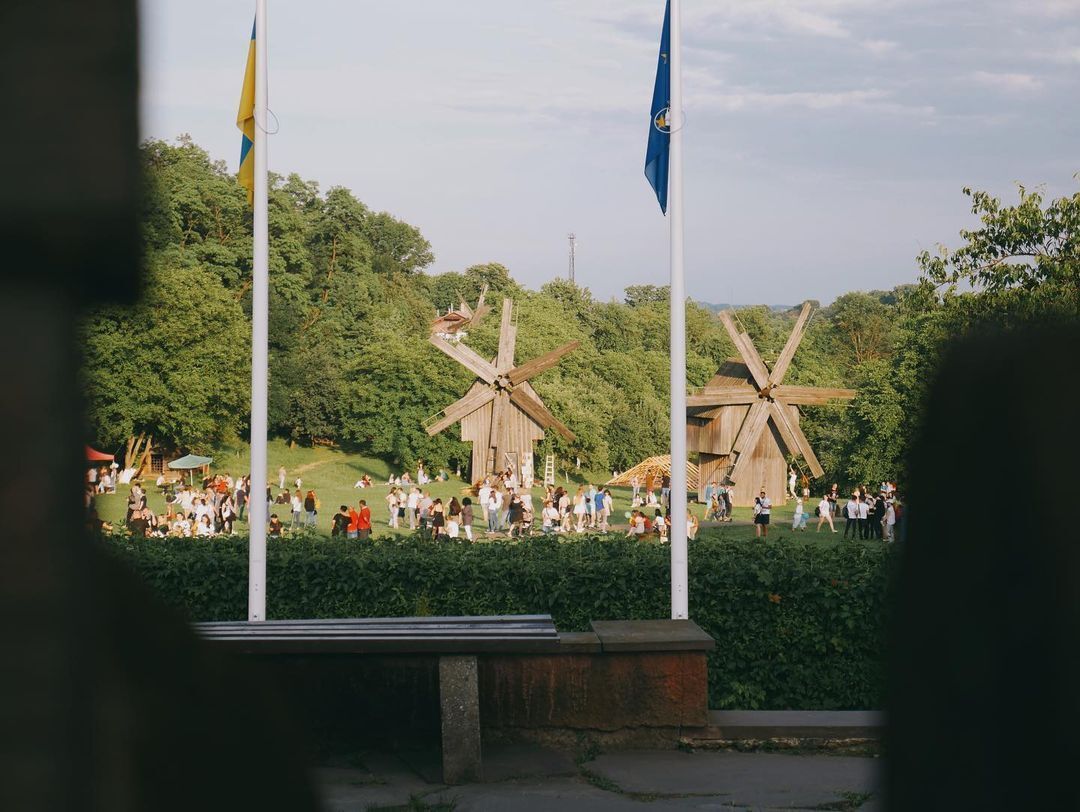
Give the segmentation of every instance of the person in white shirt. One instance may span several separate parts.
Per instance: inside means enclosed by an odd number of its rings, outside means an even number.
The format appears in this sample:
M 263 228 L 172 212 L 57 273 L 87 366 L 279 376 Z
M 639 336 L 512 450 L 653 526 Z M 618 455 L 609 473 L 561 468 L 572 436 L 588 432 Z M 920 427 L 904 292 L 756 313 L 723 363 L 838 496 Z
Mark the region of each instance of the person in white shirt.
M 556 532 L 559 524 L 559 514 L 557 509 L 550 500 L 545 500 L 541 515 L 542 519 L 542 531 L 546 536 Z
M 292 513 L 291 529 L 298 530 L 301 526 L 301 517 L 303 510 L 303 497 L 301 492 L 298 488 L 290 499 L 291 515 Z
M 768 530 L 771 517 L 771 501 L 767 496 L 763 489 L 755 500 L 754 513 L 755 536 L 767 538 Z
M 896 522 L 896 513 L 892 500 L 888 501 L 885 515 L 884 534 L 884 539 L 887 543 L 894 541 L 894 530 Z
M 409 529 L 414 531 L 417 527 L 418 513 L 418 508 L 421 496 L 421 492 L 417 487 L 411 488 L 407 498 L 406 511 L 409 522 Z
M 859 538 L 864 540 L 869 538 L 869 497 L 862 497 L 858 504 L 858 522 Z
M 478 501 L 481 507 L 483 523 L 488 524 L 488 506 L 492 489 L 486 479 L 478 491 Z
M 493 533 L 497 532 L 499 528 L 498 524 L 499 510 L 501 503 L 501 495 L 497 490 L 489 489 L 486 505 L 487 524 L 489 533 Z
M 853 494 L 849 499 L 845 507 L 845 515 L 846 521 L 844 534 L 844 538 L 847 539 L 849 530 L 853 539 L 857 537 L 859 511 L 858 494 Z
M 819 521 L 817 527 L 816 532 L 820 532 L 823 523 L 827 522 L 833 533 L 837 532 L 834 526 L 832 516 L 832 506 L 827 495 L 823 495 L 818 506 Z
M 797 497 L 794 515 L 793 514 L 792 531 L 805 530 L 806 526 L 806 520 L 804 512 L 804 503 L 802 497 Z

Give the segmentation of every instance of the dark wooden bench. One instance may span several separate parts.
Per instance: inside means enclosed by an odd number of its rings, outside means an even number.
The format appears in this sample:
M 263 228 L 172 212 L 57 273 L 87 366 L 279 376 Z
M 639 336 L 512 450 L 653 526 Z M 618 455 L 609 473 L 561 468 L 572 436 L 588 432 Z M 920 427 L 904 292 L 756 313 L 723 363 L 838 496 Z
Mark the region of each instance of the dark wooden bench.
M 212 644 L 232 653 L 248 655 L 437 655 L 444 781 L 451 784 L 480 779 L 481 751 L 477 654 L 551 654 L 560 651 L 560 639 L 550 615 L 522 615 L 518 616 L 392 618 L 195 623 L 196 633 Z

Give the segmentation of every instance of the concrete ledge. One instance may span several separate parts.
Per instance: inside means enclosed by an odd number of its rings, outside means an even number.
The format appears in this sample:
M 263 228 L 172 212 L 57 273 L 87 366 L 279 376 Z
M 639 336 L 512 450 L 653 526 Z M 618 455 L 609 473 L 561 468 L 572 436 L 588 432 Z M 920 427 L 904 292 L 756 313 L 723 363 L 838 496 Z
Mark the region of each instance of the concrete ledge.
M 713 710 L 709 712 L 707 728 L 686 733 L 692 740 L 704 742 L 715 740 L 733 741 L 746 740 L 794 739 L 881 739 L 885 724 L 884 713 L 877 711 L 721 711 Z
M 691 620 L 636 620 L 632 621 L 592 621 L 591 625 L 605 652 L 685 651 L 709 651 L 715 649 L 715 641 Z
M 599 637 L 593 632 L 571 632 L 559 634 L 559 645 L 560 653 L 573 654 L 598 654 L 603 650 Z

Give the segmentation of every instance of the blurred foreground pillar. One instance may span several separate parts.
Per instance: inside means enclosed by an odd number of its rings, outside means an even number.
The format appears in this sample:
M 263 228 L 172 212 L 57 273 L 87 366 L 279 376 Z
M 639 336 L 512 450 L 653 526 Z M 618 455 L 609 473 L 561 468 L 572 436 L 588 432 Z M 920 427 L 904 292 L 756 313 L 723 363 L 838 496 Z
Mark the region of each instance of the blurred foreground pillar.
M 930 397 L 924 430 L 912 453 L 905 543 L 892 616 L 886 760 L 889 810 L 1080 810 L 1080 785 L 1074 775 L 1080 759 L 1080 539 L 1077 530 L 1080 381 L 1080 329 L 1073 325 L 1041 326 L 967 339 L 948 354 Z
M 51 810 L 125 806 L 114 793 L 122 786 L 93 763 L 93 694 L 85 623 L 94 597 L 86 582 L 86 552 L 81 517 L 80 403 L 72 336 L 79 307 L 85 300 L 131 301 L 137 293 L 137 212 L 138 208 L 136 15 L 134 0 L 105 0 L 93 3 L 13 0 L 0 4 L 0 96 L 5 103 L 4 125 L 0 130 L 0 316 L 0 381 L 0 442 L 5 462 L 0 481 L 0 502 L 4 507 L 4 527 L 0 537 L 0 659 L 0 809 Z

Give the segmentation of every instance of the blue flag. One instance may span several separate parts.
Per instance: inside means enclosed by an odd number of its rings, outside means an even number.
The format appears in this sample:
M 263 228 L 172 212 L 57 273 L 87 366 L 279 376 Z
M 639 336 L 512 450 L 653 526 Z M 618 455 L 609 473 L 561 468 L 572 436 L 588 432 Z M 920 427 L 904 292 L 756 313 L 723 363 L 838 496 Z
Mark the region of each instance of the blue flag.
M 670 132 L 669 122 L 670 118 L 670 0 L 667 2 L 665 12 L 651 110 L 648 141 L 645 160 L 645 176 L 655 192 L 662 211 L 666 214 L 668 189 L 668 175 Z

